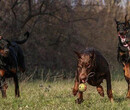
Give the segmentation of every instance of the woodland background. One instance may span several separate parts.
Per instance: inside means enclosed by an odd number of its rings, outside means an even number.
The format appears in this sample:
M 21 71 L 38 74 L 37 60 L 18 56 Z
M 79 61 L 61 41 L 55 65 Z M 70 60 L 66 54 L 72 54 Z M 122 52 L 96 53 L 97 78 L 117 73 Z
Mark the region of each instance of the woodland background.
M 73 51 L 75 50 L 79 52 L 87 47 L 93 47 L 100 51 L 105 57 L 108 61 L 110 66 L 111 71 L 117 72 L 121 67 L 117 61 L 117 49 L 118 39 L 116 29 L 116 25 L 114 19 L 116 18 L 117 20 L 124 21 L 125 14 L 128 14 L 128 18 L 130 19 L 130 0 L 0 0 L 0 34 L 5 38 L 12 40 L 19 40 L 24 39 L 23 35 L 27 30 L 31 33 L 30 37 L 26 43 L 21 46 L 23 49 L 25 56 L 26 65 L 28 73 L 37 73 L 35 74 L 38 78 L 41 74 L 39 73 L 47 74 L 50 70 L 53 75 L 58 74 L 64 74 L 63 77 L 73 77 L 76 67 L 77 58 Z

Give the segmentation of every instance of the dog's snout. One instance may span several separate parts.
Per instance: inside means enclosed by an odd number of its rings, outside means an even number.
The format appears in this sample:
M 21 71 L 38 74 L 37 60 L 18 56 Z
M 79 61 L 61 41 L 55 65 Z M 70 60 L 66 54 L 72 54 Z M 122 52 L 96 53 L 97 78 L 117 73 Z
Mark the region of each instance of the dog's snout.
M 5 53 L 8 53 L 9 51 L 10 50 L 5 50 Z
M 9 52 L 9 49 L 5 49 L 4 52 L 6 54 L 10 53 Z
M 81 74 L 80 76 L 80 80 L 84 83 L 86 81 L 87 75 L 85 74 Z

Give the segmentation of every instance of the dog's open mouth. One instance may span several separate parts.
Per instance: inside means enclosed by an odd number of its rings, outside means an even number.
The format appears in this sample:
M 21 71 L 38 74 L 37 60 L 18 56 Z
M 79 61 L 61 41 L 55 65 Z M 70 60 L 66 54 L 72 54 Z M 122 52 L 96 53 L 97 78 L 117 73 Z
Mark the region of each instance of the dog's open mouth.
M 85 83 L 86 81 L 87 80 L 82 80 L 82 83 Z
M 118 34 L 118 37 L 120 37 L 122 43 L 125 43 L 126 41 L 126 35 L 122 34 Z
M 118 36 L 122 39 L 126 39 L 126 35 L 124 34 L 120 34 L 119 32 Z
M 87 82 L 89 78 L 93 77 L 95 74 L 95 72 L 90 72 L 88 75 L 88 76 L 81 80 L 82 83 L 86 83 Z
M 130 52 L 130 43 L 126 42 L 126 35 L 124 34 L 118 34 L 119 38 L 120 36 L 121 42 L 125 48 L 126 47 Z

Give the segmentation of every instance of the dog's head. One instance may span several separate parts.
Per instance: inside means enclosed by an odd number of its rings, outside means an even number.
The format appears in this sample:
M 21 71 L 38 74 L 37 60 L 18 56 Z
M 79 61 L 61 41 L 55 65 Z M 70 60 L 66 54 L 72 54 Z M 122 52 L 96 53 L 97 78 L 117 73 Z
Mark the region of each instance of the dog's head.
M 89 76 L 90 72 L 92 69 L 94 64 L 95 56 L 94 52 L 92 53 L 80 53 L 75 51 L 75 52 L 78 57 L 78 64 L 77 71 L 79 75 L 79 80 L 84 83 Z
M 116 24 L 117 26 L 117 30 L 118 36 L 121 42 L 124 46 L 124 47 L 128 47 L 130 43 L 130 24 L 128 20 L 127 19 L 127 14 L 125 17 L 125 22 L 120 22 L 115 19 Z
M 9 50 L 10 42 L 6 40 L 2 39 L 0 39 L 0 56 L 5 57 L 7 57 L 9 53 Z
M 118 35 L 122 36 L 123 38 L 126 33 L 127 31 L 126 23 L 124 22 L 120 22 L 115 19 L 117 31 Z
M 125 22 L 122 22 L 118 21 L 115 19 L 117 31 L 119 36 L 124 37 L 125 34 L 126 36 L 127 31 L 130 27 L 129 21 L 127 19 L 127 13 L 125 17 Z

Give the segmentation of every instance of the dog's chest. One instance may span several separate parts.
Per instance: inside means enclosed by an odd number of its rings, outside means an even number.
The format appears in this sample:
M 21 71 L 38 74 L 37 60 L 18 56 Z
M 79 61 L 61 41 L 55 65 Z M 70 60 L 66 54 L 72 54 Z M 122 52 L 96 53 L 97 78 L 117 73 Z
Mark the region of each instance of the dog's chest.
M 101 75 L 96 75 L 92 77 L 89 78 L 87 82 L 89 82 L 87 83 L 93 86 L 97 86 L 100 85 L 103 81 L 104 77 L 104 74 L 99 74 Z

